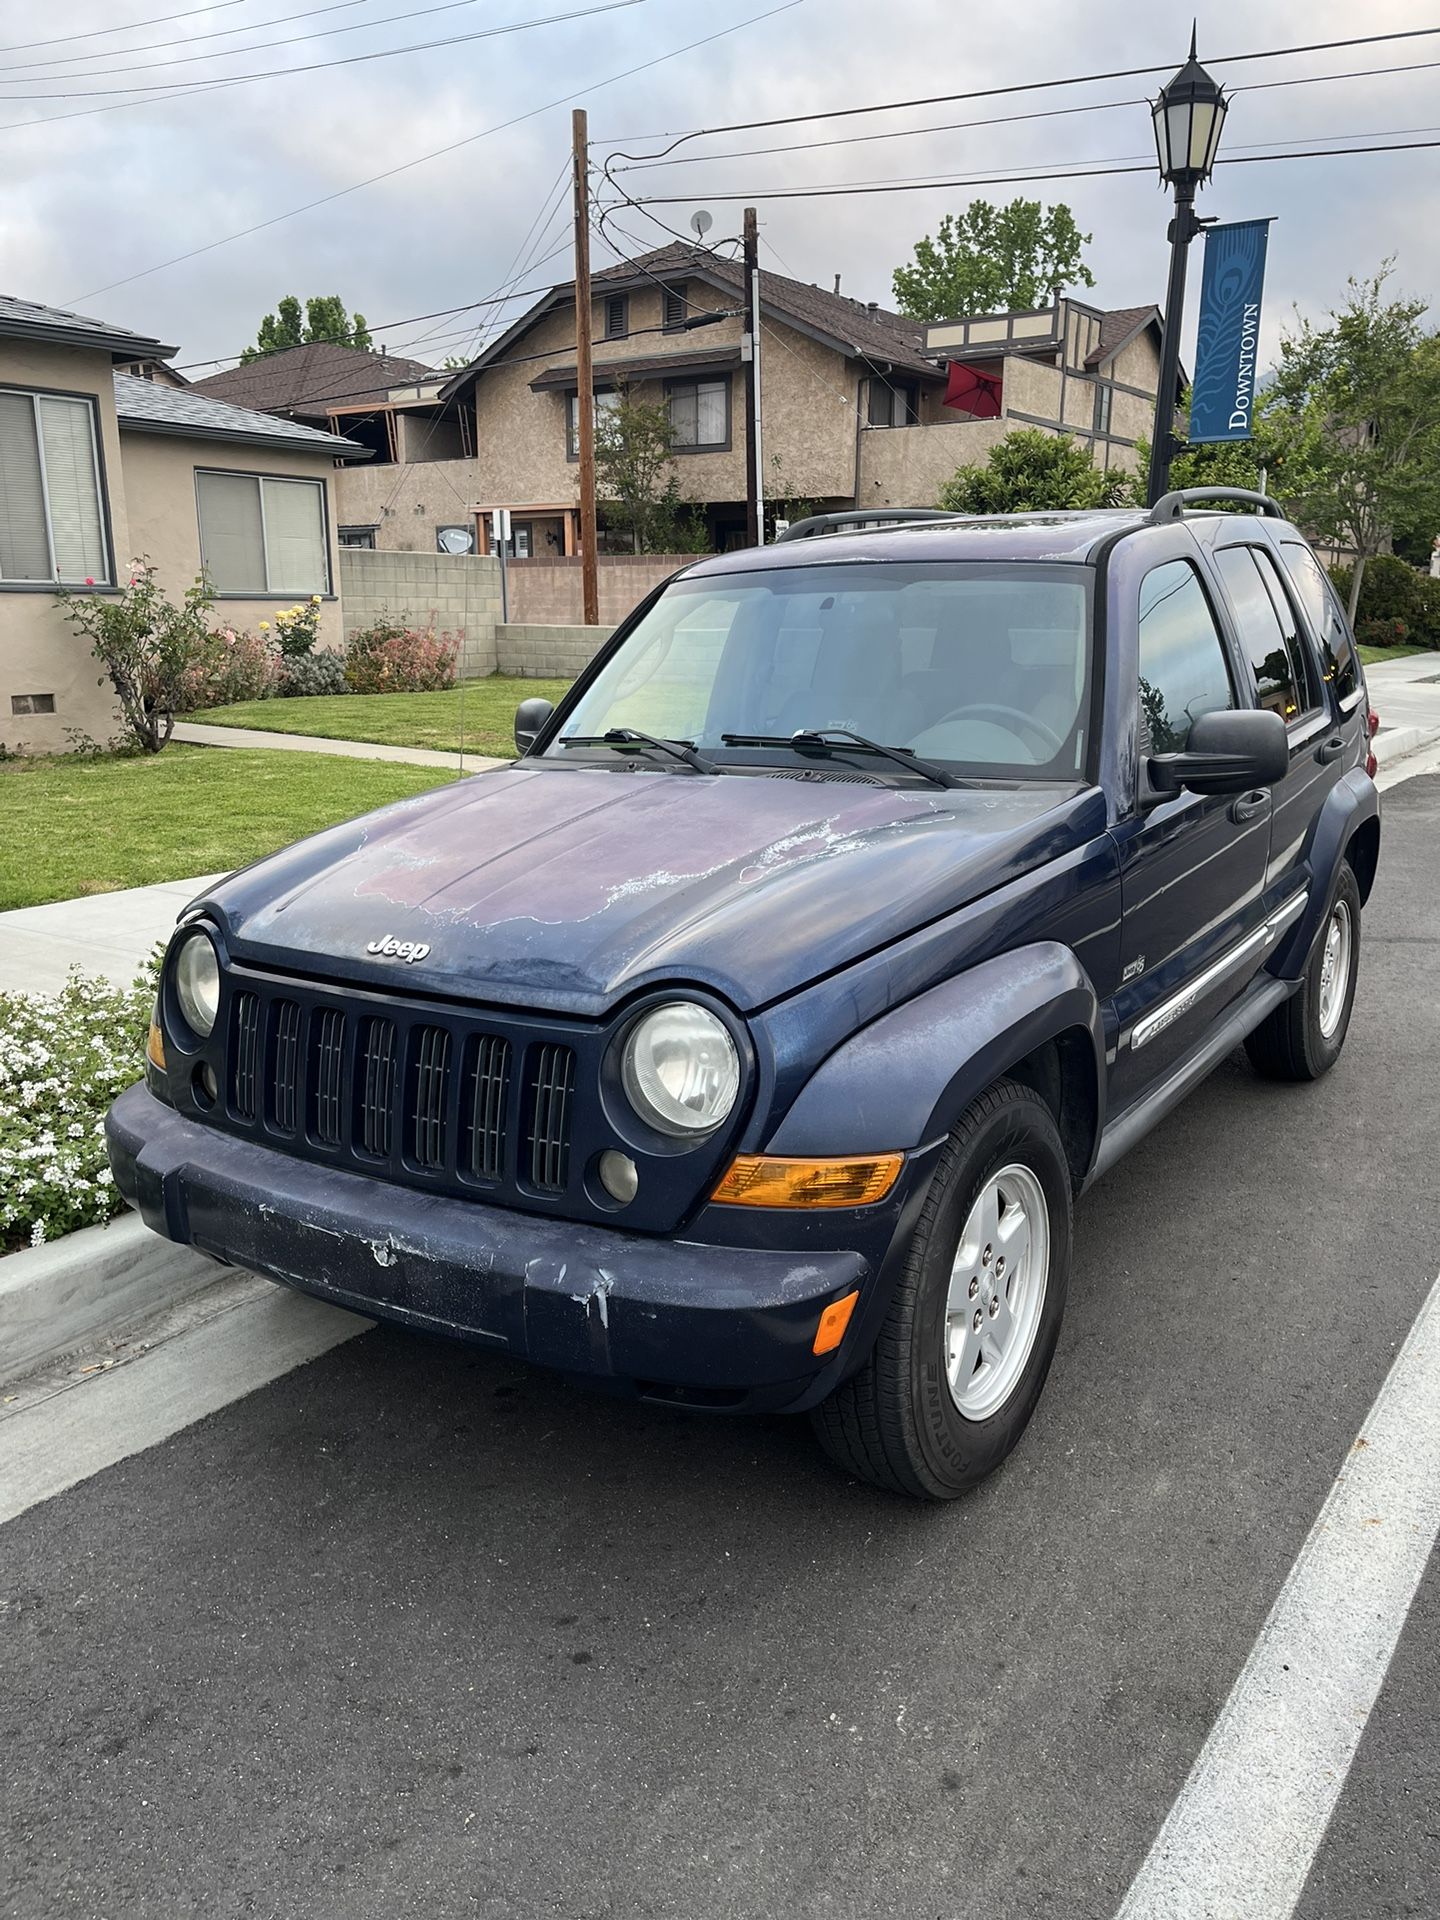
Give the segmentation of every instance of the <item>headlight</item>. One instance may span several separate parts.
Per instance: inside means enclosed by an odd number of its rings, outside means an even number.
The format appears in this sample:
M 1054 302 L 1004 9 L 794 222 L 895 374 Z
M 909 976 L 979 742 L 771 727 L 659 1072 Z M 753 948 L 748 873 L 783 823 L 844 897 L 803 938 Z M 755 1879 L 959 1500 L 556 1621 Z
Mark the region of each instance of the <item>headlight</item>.
M 173 972 L 176 996 L 184 1019 L 196 1037 L 206 1039 L 213 1030 L 218 1012 L 220 986 L 219 964 L 214 946 L 207 935 L 197 930 L 185 936 L 178 950 Z
M 643 1120 L 663 1132 L 674 1136 L 697 1135 L 715 1130 L 731 1113 L 738 1094 L 740 1073 L 737 1049 L 726 1026 L 704 1007 L 689 1002 L 675 1002 L 655 1008 L 640 1019 L 627 1039 L 623 1061 L 623 1081 L 629 1101 Z

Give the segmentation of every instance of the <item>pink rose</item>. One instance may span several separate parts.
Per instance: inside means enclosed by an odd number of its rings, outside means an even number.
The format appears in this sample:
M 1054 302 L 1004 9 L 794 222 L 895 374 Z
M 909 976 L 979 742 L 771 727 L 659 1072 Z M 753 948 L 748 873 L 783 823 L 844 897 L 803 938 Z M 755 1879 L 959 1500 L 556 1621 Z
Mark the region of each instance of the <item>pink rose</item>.
M 86 577 L 84 584 L 88 587 L 92 587 L 96 584 L 92 577 Z

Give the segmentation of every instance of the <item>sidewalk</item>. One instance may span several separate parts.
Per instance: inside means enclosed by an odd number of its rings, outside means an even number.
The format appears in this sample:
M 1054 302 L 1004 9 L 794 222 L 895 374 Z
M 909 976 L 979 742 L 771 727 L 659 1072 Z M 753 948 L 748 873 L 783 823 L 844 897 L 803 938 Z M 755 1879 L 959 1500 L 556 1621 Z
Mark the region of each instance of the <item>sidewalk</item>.
M 181 743 L 227 748 L 247 748 L 329 754 L 336 756 L 448 768 L 454 771 L 474 772 L 506 763 L 499 758 L 390 745 L 259 730 L 180 722 L 175 725 L 173 739 Z
M 79 964 L 87 973 L 104 975 L 116 983 L 128 986 L 157 942 L 167 939 L 182 908 L 221 875 L 212 875 L 93 895 L 0 913 L 0 991 L 55 993 L 63 987 L 70 966 Z
M 1366 667 L 1365 675 L 1372 705 L 1382 723 L 1373 745 L 1378 759 L 1386 767 L 1409 755 L 1440 743 L 1440 652 L 1430 652 Z

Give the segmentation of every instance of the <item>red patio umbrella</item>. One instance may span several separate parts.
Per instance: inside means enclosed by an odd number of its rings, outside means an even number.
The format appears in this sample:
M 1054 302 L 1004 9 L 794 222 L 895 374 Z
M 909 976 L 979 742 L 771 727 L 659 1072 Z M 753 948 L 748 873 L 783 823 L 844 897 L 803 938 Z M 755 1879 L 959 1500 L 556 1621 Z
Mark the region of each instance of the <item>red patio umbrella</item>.
M 962 410 L 977 418 L 992 419 L 1001 416 L 1002 375 L 959 362 L 949 362 L 948 381 L 943 405 Z

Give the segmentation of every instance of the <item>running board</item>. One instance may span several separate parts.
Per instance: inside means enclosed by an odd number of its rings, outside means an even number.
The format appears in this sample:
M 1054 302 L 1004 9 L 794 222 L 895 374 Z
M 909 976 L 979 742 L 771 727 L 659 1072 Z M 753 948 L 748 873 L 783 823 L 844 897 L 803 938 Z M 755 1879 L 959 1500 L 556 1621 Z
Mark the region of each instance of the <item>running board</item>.
M 1087 1189 L 1178 1104 L 1277 1007 L 1297 990 L 1299 983 L 1262 975 L 1259 983 L 1249 989 L 1238 1004 L 1188 1057 L 1166 1078 L 1105 1127 L 1086 1185 Z

